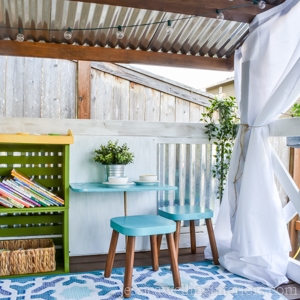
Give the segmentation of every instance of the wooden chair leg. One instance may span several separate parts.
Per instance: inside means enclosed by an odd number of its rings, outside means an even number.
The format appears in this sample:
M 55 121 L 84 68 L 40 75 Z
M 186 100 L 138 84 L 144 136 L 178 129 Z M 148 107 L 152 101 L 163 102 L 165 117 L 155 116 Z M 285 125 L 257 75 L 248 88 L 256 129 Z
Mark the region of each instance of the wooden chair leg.
M 124 280 L 123 293 L 123 297 L 125 298 L 129 298 L 131 294 L 132 282 L 132 275 L 134 260 L 135 237 L 133 236 L 128 236 L 127 244 L 126 248 L 126 252 L 125 271 Z
M 173 237 L 173 234 L 169 233 L 170 234 L 166 234 L 166 237 L 168 246 L 169 254 L 171 262 L 171 269 L 173 277 L 174 284 L 174 288 L 179 288 L 181 287 L 181 283 L 178 265 L 178 254 L 176 251 L 175 245 Z
M 218 251 L 217 247 L 214 233 L 211 219 L 205 219 L 208 233 L 209 237 L 210 244 L 213 258 L 213 261 L 215 265 L 218 265 L 219 263 L 218 259 L 219 259 Z
M 157 235 L 157 243 L 158 257 L 159 255 L 159 254 L 161 246 L 162 239 L 163 235 L 162 234 L 158 234 L 160 235 Z
M 151 249 L 152 267 L 154 271 L 157 271 L 159 267 L 158 256 L 157 235 L 151 235 L 150 237 L 150 241 Z
M 190 237 L 191 249 L 191 253 L 194 254 L 196 253 L 196 239 L 195 226 L 195 222 L 194 220 L 190 220 Z
M 113 266 L 116 249 L 119 235 L 119 232 L 113 230 L 111 240 L 109 249 L 106 263 L 105 268 L 104 277 L 107 278 L 111 276 L 111 274 Z
M 179 249 L 180 235 L 181 225 L 181 221 L 176 221 L 176 231 L 174 233 L 174 239 L 176 254 L 178 258 Z

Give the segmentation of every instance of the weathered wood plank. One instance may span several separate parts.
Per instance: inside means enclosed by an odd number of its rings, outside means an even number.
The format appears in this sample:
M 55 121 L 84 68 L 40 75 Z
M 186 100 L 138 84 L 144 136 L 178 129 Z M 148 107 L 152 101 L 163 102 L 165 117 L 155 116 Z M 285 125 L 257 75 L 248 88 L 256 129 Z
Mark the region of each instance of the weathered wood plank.
M 41 100 L 40 96 L 42 92 L 41 90 L 42 72 L 42 68 L 43 60 L 34 58 L 24 58 L 24 75 L 25 73 L 24 80 L 24 117 L 30 117 L 41 118 Z
M 66 134 L 70 128 L 74 134 L 83 135 L 120 136 L 156 136 L 162 138 L 194 138 L 207 140 L 204 124 L 200 124 L 161 122 L 126 121 L 119 121 L 111 120 L 105 121 L 81 119 L 56 119 L 54 123 L 52 118 L 24 118 L 0 118 L 0 133 L 15 133 L 25 131 L 31 133 L 35 132 L 41 134 L 51 133 Z
M 189 102 L 181 99 L 180 98 L 176 98 L 176 122 L 189 122 L 190 118 L 189 111 Z
M 175 97 L 164 93 L 161 93 L 161 116 L 160 121 L 163 122 L 176 122 L 175 106 L 176 104 Z
M 91 64 L 90 62 L 82 61 L 78 61 L 78 87 L 77 108 L 77 118 L 80 119 L 90 119 L 91 114 L 90 110 L 90 106 L 91 96 L 90 94 L 91 88 L 90 89 L 91 84 Z
M 0 57 L 0 115 L 1 117 L 5 117 L 6 115 L 5 106 L 6 108 L 6 91 L 7 73 L 7 69 L 6 64 L 7 66 L 7 61 L 6 57 Z
M 189 122 L 194 123 L 199 123 L 202 116 L 202 114 L 205 110 L 206 109 L 202 106 L 197 105 L 193 103 L 190 103 L 189 107 L 190 111 L 190 114 L 189 112 L 190 117 Z
M 111 118 L 108 119 L 115 120 L 129 120 L 129 81 L 116 77 L 114 77 L 114 80 L 112 88 L 113 90 L 113 97 L 111 102 L 110 103 Z
M 145 91 L 147 88 L 138 84 L 133 83 L 135 82 L 130 82 L 129 99 L 130 97 L 130 105 L 129 120 L 144 121 L 145 119 L 146 97 L 147 99 L 146 91 Z
M 110 109 L 110 99 L 113 99 L 113 90 L 112 86 L 115 78 L 111 75 L 103 72 L 96 71 L 93 69 L 91 69 L 92 78 L 91 85 L 91 119 L 107 120 L 111 118 Z
M 147 97 L 146 95 L 145 110 L 145 117 L 144 121 L 153 122 L 159 122 L 160 118 L 160 113 L 161 101 L 160 96 L 161 98 L 161 93 L 158 91 L 150 88 L 146 88 L 145 90 Z
M 76 105 L 77 87 L 76 74 L 77 64 L 76 62 L 68 61 L 64 61 L 64 63 L 60 65 L 60 71 L 62 75 L 61 77 L 62 82 L 60 94 L 61 94 L 62 105 L 61 114 L 61 118 L 76 118 Z
M 23 99 L 24 91 L 24 58 L 20 57 L 16 58 L 12 57 L 7 57 L 7 65 L 6 74 L 7 78 L 6 91 L 6 117 L 22 117 L 24 113 L 24 103 Z
M 189 101 L 193 102 L 200 105 L 207 106 L 209 105 L 209 99 L 213 99 L 213 95 L 199 90 L 194 89 L 168 79 L 164 78 L 143 70 L 129 66 L 123 66 L 115 64 L 110 63 L 92 62 L 91 66 L 96 69 L 119 77 L 148 87 L 174 96 Z

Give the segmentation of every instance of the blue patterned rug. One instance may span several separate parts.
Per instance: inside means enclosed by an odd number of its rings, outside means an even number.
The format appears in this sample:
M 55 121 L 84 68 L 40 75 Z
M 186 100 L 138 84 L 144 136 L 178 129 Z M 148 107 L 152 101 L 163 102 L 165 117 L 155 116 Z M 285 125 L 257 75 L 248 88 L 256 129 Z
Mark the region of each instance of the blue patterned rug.
M 188 299 L 192 300 L 203 299 L 226 300 L 224 299 L 245 300 L 287 299 L 275 290 L 267 287 L 259 283 L 248 280 L 228 272 L 221 267 L 213 265 L 209 260 L 204 262 L 183 264 L 179 266 L 182 288 L 177 290 L 173 289 L 173 281 L 171 272 L 169 266 L 162 267 L 156 272 L 152 271 L 150 267 L 138 267 L 133 270 L 133 285 L 130 299 L 171 299 L 175 300 Z M 111 278 L 104 278 L 103 271 L 98 271 L 83 273 L 75 273 L 66 275 L 27 277 L 23 277 L 7 279 L 0 279 L 0 300 L 25 300 L 30 299 L 67 300 L 122 299 L 122 293 L 124 268 L 113 269 Z

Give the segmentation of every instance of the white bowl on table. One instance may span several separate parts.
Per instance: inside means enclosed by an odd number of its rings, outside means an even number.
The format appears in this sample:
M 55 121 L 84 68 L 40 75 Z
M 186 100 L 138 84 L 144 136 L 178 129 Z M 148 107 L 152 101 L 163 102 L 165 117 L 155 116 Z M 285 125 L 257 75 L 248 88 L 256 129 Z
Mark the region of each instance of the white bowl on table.
M 108 178 L 108 182 L 114 184 L 126 184 L 128 181 L 128 177 L 126 176 L 109 176 Z
M 140 181 L 152 182 L 157 181 L 157 175 L 150 174 L 146 174 L 144 175 L 140 175 L 139 177 Z

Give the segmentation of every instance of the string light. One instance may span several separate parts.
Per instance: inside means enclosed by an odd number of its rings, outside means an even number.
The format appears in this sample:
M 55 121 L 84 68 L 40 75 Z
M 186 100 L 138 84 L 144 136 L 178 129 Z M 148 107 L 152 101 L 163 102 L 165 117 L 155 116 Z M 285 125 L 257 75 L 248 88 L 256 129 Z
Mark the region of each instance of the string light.
M 64 32 L 64 37 L 66 40 L 70 40 L 72 37 L 72 29 L 70 28 L 68 28 L 68 30 Z
M 19 32 L 16 37 L 16 41 L 21 42 L 23 42 L 25 38 L 23 32 L 22 28 L 17 29 L 19 30 Z
M 119 25 L 118 27 L 118 31 L 116 32 L 116 36 L 118 39 L 122 39 L 124 36 L 124 31 L 122 30 L 122 26 Z
M 222 20 L 224 19 L 224 15 L 220 10 L 216 9 L 217 16 L 216 17 L 217 19 Z
M 166 30 L 167 35 L 170 35 L 173 31 L 172 24 L 171 20 L 168 20 Z
M 122 26 L 103 27 L 93 28 L 73 28 L 73 29 L 69 27 L 67 31 L 64 32 L 64 39 L 69 40 L 73 37 L 72 31 L 85 31 L 106 30 L 117 28 L 116 37 L 121 40 L 124 36 L 124 32 L 121 28 L 129 28 L 145 26 L 152 25 L 167 23 L 166 31 L 167 35 L 171 34 L 174 29 L 172 26 L 172 19 L 167 21 L 150 22 L 148 23 L 138 24 Z M 262 0 L 251 0 L 252 4 L 248 4 L 238 5 L 230 7 L 227 7 L 223 9 L 216 9 L 215 11 L 217 14 L 216 18 L 222 21 L 225 17 L 222 11 L 229 10 L 238 9 L 243 7 L 247 7 L 253 4 L 258 6 L 260 9 L 264 9 L 266 6 L 266 2 Z M 25 38 L 21 30 L 28 30 L 32 31 L 41 29 L 29 28 L 18 28 L 19 32 L 16 37 L 16 41 L 23 42 Z M 209 12 L 201 15 L 194 15 L 177 19 L 175 21 L 187 20 L 199 17 L 203 17 L 214 14 L 213 12 Z M 63 29 L 48 29 L 48 31 L 63 31 Z M 4 26 L 0 26 L 0 28 L 9 28 Z M 18 29 L 14 28 L 10 27 L 10 29 Z
M 258 2 L 258 6 L 260 9 L 264 9 L 266 6 L 266 2 L 264 1 L 260 1 Z

